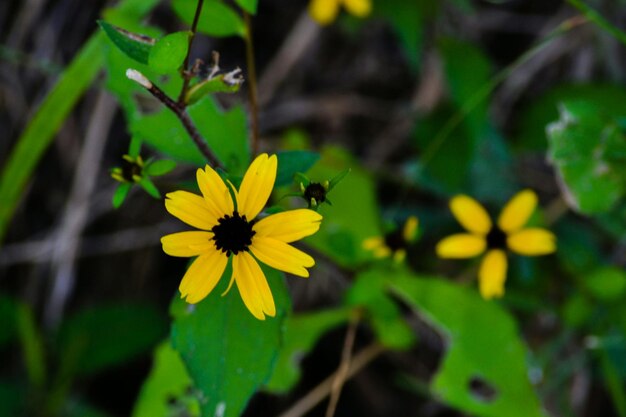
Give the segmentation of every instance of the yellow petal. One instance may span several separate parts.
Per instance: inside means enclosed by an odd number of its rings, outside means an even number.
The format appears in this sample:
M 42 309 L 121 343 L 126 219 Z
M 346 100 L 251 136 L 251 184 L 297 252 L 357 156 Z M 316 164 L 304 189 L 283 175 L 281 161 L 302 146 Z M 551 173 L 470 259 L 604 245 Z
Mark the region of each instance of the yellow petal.
M 508 236 L 507 240 L 507 244 L 510 249 L 515 252 L 522 255 L 531 256 L 544 255 L 552 253 L 556 250 L 556 237 L 550 231 L 539 228 L 527 228 Z
M 363 249 L 368 250 L 374 250 L 383 246 L 384 246 L 384 238 L 379 236 L 375 236 L 375 237 L 366 238 L 362 243 L 362 245 Z
M 198 169 L 196 174 L 198 185 L 202 193 L 207 206 L 213 216 L 219 219 L 225 215 L 232 215 L 234 208 L 233 201 L 229 191 L 226 185 L 217 172 L 207 165 L 205 169 L 206 170 Z
M 485 249 L 486 245 L 486 241 L 483 237 L 469 234 L 454 234 L 443 239 L 436 245 L 436 252 L 439 257 L 444 258 L 467 258 L 476 256 L 482 253 Z
M 250 312 L 259 320 L 264 320 L 266 315 L 273 317 L 276 313 L 273 297 L 265 276 L 258 264 L 250 254 L 246 252 L 241 252 L 233 257 L 233 275 L 243 301 Z
M 465 195 L 457 195 L 450 202 L 450 208 L 455 217 L 464 228 L 469 231 L 477 234 L 486 235 L 492 227 L 491 219 L 486 211 L 477 201 L 470 197 Z
M 312 18 L 321 25 L 327 25 L 333 22 L 336 18 L 338 14 L 339 8 L 339 0 L 311 0 L 309 7 L 309 13 Z
M 319 213 L 308 209 L 297 209 L 270 215 L 260 220 L 252 227 L 258 237 L 270 237 L 287 243 L 295 241 L 311 235 L 318 231 L 321 223 L 322 217 Z
M 256 258 L 273 268 L 299 276 L 304 277 L 308 277 L 309 273 L 306 267 L 312 267 L 316 263 L 312 257 L 288 244 L 272 238 L 254 236 L 252 242 L 250 249 Z
M 191 257 L 200 255 L 210 250 L 215 247 L 213 240 L 212 242 L 213 233 L 201 231 L 189 231 L 185 232 L 182 232 L 170 234 L 162 237 L 161 241 L 164 252 L 171 256 L 184 257 Z
M 502 297 L 504 294 L 504 284 L 506 279 L 507 265 L 507 260 L 505 252 L 502 250 L 491 250 L 488 251 L 481 264 L 479 272 L 479 289 L 483 298 L 488 299 L 496 297 Z
M 399 249 L 393 253 L 393 261 L 398 264 L 403 262 L 406 257 L 406 250 L 404 249 Z
M 525 225 L 535 209 L 537 202 L 537 195 L 531 190 L 523 190 L 515 195 L 507 204 L 502 211 L 498 219 L 498 226 L 503 232 L 510 233 L 519 230 Z
M 410 243 L 414 241 L 417 233 L 419 223 L 417 217 L 413 216 L 407 217 L 407 219 L 403 228 L 403 237 L 405 241 Z
M 378 247 L 373 250 L 373 254 L 375 258 L 380 259 L 388 257 L 391 255 L 391 249 L 388 247 L 383 245 L 383 246 Z
M 168 212 L 182 221 L 198 229 L 209 230 L 216 225 L 218 220 L 209 209 L 203 198 L 195 194 L 184 191 L 177 191 L 166 194 L 165 206 Z
M 244 176 L 237 196 L 238 206 L 238 211 L 242 216 L 245 215 L 248 221 L 254 219 L 263 208 L 267 202 L 272 191 L 276 177 L 277 165 L 277 159 L 276 155 L 269 156 L 266 154 L 260 154 L 252 163 Z
M 372 7 L 371 0 L 343 0 L 344 5 L 347 11 L 351 14 L 362 18 L 370 14 Z
M 188 269 L 183 278 L 179 287 L 181 294 L 181 298 L 185 298 L 188 303 L 194 304 L 205 298 L 213 289 L 221 277 L 227 264 L 228 257 L 216 250 L 212 250 L 197 258 Z

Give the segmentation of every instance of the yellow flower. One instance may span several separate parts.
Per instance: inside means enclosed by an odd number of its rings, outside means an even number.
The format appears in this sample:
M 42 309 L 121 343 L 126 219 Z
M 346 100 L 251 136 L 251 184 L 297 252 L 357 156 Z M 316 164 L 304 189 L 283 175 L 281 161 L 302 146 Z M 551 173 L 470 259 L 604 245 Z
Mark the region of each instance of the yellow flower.
M 273 214 L 259 220 L 255 219 L 266 204 L 274 185 L 277 168 L 277 157 L 261 154 L 252 163 L 245 174 L 238 192 L 229 182 L 234 194 L 234 199 L 228 188 L 217 172 L 208 166 L 197 171 L 197 182 L 203 196 L 184 191 L 176 191 L 166 195 L 165 205 L 168 212 L 189 225 L 201 230 L 170 234 L 161 238 L 163 249 L 168 255 L 182 257 L 197 257 L 185 274 L 179 287 L 181 298 L 192 304 L 201 301 L 213 290 L 225 270 L 228 260 L 232 257 L 232 275 L 227 289 L 222 295 L 226 294 L 235 282 L 245 305 L 256 318 L 264 320 L 266 315 L 275 317 L 276 311 L 271 290 L 257 260 L 279 270 L 303 277 L 308 277 L 308 267 L 314 266 L 314 258 L 288 244 L 314 233 L 319 229 L 322 216 L 312 210 L 300 209 Z
M 374 258 L 385 258 L 392 256 L 394 262 L 399 263 L 405 259 L 406 255 L 406 250 L 410 243 L 414 242 L 417 236 L 418 226 L 419 225 L 417 217 L 410 215 L 407 219 L 402 229 L 395 230 L 383 236 L 377 236 L 368 238 L 364 240 L 362 245 L 364 249 L 373 252 Z
M 336 18 L 339 12 L 340 5 L 343 5 L 348 12 L 353 15 L 362 18 L 368 16 L 372 8 L 371 0 L 312 0 L 309 5 L 309 13 L 313 19 L 322 25 L 327 25 L 333 22 Z
M 503 296 L 508 263 L 506 251 L 508 249 L 518 254 L 529 256 L 535 256 L 553 253 L 556 249 L 556 238 L 550 231 L 540 228 L 524 228 L 537 205 L 537 196 L 532 190 L 524 190 L 515 195 L 507 204 L 502 211 L 495 226 L 483 207 L 471 197 L 460 195 L 453 198 L 450 203 L 451 210 L 458 221 L 469 233 L 456 234 L 445 238 L 438 243 L 436 250 L 439 257 L 446 258 L 468 258 L 477 256 L 487 251 L 479 269 L 479 287 L 481 295 L 486 299 Z
M 122 166 L 113 168 L 111 172 L 111 177 L 117 181 L 124 183 L 140 182 L 143 176 L 144 164 L 142 157 L 138 155 L 135 159 L 129 155 L 123 155 L 123 159 Z

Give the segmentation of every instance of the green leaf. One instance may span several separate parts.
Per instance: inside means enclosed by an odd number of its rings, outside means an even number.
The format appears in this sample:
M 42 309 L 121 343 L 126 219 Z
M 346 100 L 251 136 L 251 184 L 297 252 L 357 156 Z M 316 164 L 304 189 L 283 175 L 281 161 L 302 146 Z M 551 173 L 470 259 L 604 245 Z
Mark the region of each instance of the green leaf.
M 277 187 L 292 184 L 295 174 L 299 172 L 303 173 L 307 171 L 319 160 L 320 156 L 318 153 L 309 151 L 294 150 L 296 151 L 283 151 L 277 152 L 278 164 L 275 186 Z
M 0 293 L 0 323 L 3 323 L 0 327 L 0 347 L 11 340 L 15 337 L 17 328 L 16 324 L 16 320 L 18 309 L 18 303 L 10 297 Z
M 235 0 L 238 5 L 247 12 L 253 15 L 256 14 L 258 4 L 258 0 Z
M 263 389 L 273 393 L 286 393 L 296 385 L 300 377 L 300 362 L 314 347 L 316 343 L 325 333 L 342 324 L 348 320 L 350 313 L 350 309 L 343 309 L 326 310 L 289 317 L 286 319 L 283 345 L 280 350 L 272 376 Z
M 597 84 L 561 85 L 550 90 L 540 97 L 534 100 L 525 108 L 521 108 L 518 130 L 515 140 L 517 147 L 524 150 L 543 151 L 547 148 L 546 126 L 559 117 L 558 105 L 562 102 L 579 101 L 584 101 L 600 108 L 611 117 L 617 117 L 626 115 L 626 91 L 619 85 Z
M 622 298 L 626 292 L 626 272 L 622 269 L 615 267 L 602 267 L 595 270 L 586 276 L 582 277 L 581 281 L 594 297 L 601 301 L 616 301 Z
M 169 160 L 160 160 L 156 161 L 151 161 L 144 169 L 145 173 L 150 176 L 159 176 L 164 175 L 172 171 L 176 166 L 176 162 Z
M 290 305 L 283 274 L 268 268 L 263 268 L 274 297 L 277 311 L 276 318 L 268 317 L 263 321 L 258 320 L 246 309 L 235 285 L 223 298 L 220 294 L 226 289 L 231 275 L 231 268 L 228 267 L 218 285 L 206 298 L 196 305 L 191 305 L 176 297 L 172 303 L 170 311 L 174 319 L 172 330 L 172 345 L 180 354 L 198 390 L 202 393 L 201 410 L 204 417 L 219 415 L 225 417 L 236 417 L 241 414 L 250 398 L 262 384 L 266 382 L 271 375 L 277 354 L 281 345 L 283 324 Z
M 237 35 L 243 37 L 245 36 L 246 32 L 245 24 L 238 14 L 231 8 L 226 5 L 219 0 L 209 1 L 204 3 L 200 16 L 197 29 L 200 32 L 210 36 L 220 37 Z M 191 26 L 196 9 L 197 4 L 197 0 L 172 0 L 172 6 L 175 12 L 187 25 Z
M 399 272 L 388 278 L 389 289 L 440 331 L 446 340 L 447 350 L 430 385 L 431 392 L 443 401 L 472 415 L 487 417 L 544 417 L 542 407 L 528 379 L 528 370 L 525 364 L 527 352 L 518 335 L 518 331 L 512 317 L 496 303 L 483 300 L 475 291 L 457 286 L 441 278 L 424 278 L 415 276 L 408 272 Z M 476 379 L 494 389 L 495 394 L 491 401 L 474 394 L 469 386 Z M 389 274 L 385 269 L 364 272 L 363 279 L 370 277 L 375 280 L 380 274 Z
M 29 397 L 23 388 L 11 382 L 0 380 L 0 416 L 18 416 L 25 415 L 23 408 L 27 398 Z
M 195 105 L 189 108 L 189 113 L 200 132 L 214 152 L 227 168 L 229 173 L 233 175 L 244 172 L 249 160 L 249 154 L 246 117 L 242 107 L 231 108 L 228 112 L 223 112 L 211 97 L 207 97 Z M 206 161 L 189 136 L 177 117 L 168 108 L 163 108 L 155 113 L 136 118 L 131 125 L 133 134 L 142 137 L 146 143 L 173 159 L 194 164 L 198 166 L 204 166 Z
M 225 74 L 221 74 L 210 79 L 204 80 L 190 87 L 185 98 L 185 102 L 189 105 L 195 104 L 197 102 L 207 95 L 218 93 L 235 93 L 239 91 L 241 84 L 241 82 L 232 83 L 232 82 L 225 81 Z
M 42 387 L 46 378 L 46 370 L 44 354 L 44 346 L 42 336 L 34 317 L 33 311 L 29 305 L 20 303 L 17 310 L 17 327 L 22 349 L 22 351 L 30 383 L 36 387 Z
M 182 65 L 188 51 L 190 32 L 183 31 L 169 34 L 159 39 L 149 53 L 148 63 L 153 70 L 160 74 L 167 74 L 176 72 Z
M 364 307 L 367 313 L 366 319 L 371 322 L 372 327 L 382 345 L 392 350 L 405 350 L 413 346 L 416 340 L 415 334 L 404 320 L 396 303 L 385 293 L 386 287 L 386 277 L 393 275 L 395 269 L 391 269 L 374 277 L 370 275 L 364 276 L 358 275 L 347 295 L 347 304 L 356 307 Z
M 159 199 L 161 198 L 161 195 L 159 191 L 152 181 L 148 178 L 147 177 L 143 177 L 139 183 L 139 184 L 148 194 L 154 198 Z
M 560 120 L 549 125 L 547 130 L 549 142 L 549 157 L 563 179 L 566 187 L 565 192 L 569 195 L 568 201 L 575 209 L 588 214 L 609 211 L 625 193 L 626 185 L 626 171 L 624 167 L 626 163 L 626 139 L 615 121 L 608 117 L 593 103 L 575 101 L 562 104 L 560 110 Z
M 155 44 L 155 40 L 144 35 L 135 34 L 113 25 L 103 20 L 99 20 L 98 23 L 110 40 L 123 52 L 128 56 L 140 63 L 147 64 L 151 53 Z
M 119 184 L 114 193 L 112 200 L 113 208 L 118 209 L 122 205 L 130 190 L 133 184 L 127 183 Z
M 97 372 L 111 366 L 120 364 L 133 358 L 151 348 L 166 335 L 166 323 L 163 316 L 152 306 L 132 305 L 117 305 L 93 307 L 84 310 L 68 318 L 61 326 L 58 337 L 58 351 L 62 365 L 68 372 L 83 375 Z
M 153 367 L 143 385 L 133 410 L 132 417 L 169 417 L 175 414 L 173 408 L 184 407 L 184 415 L 193 416 L 199 416 L 199 406 L 198 401 L 189 395 L 193 383 L 186 370 L 179 353 L 172 348 L 169 342 L 163 342 L 155 350 Z M 173 398 L 177 404 L 172 404 Z
M 362 243 L 366 238 L 381 235 L 380 220 L 380 215 L 378 211 L 374 183 L 370 175 L 346 152 L 337 148 L 330 147 L 323 150 L 320 161 L 309 171 L 309 175 L 313 180 L 331 178 L 349 167 L 353 170 L 333 191 L 332 198 L 333 206 L 321 205 L 319 211 L 324 217 L 320 231 L 306 239 L 309 244 L 343 266 L 356 266 L 367 260 L 371 259 L 370 253 L 363 249 Z

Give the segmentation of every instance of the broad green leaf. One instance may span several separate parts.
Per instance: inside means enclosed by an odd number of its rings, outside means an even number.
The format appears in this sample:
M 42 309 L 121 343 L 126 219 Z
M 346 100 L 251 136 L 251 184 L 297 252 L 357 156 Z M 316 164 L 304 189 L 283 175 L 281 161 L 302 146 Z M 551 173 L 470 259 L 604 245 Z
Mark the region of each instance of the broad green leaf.
M 182 65 L 188 51 L 190 32 L 183 31 L 169 34 L 159 39 L 154 45 L 150 51 L 148 61 L 150 67 L 156 72 L 160 74 L 166 74 L 175 73 Z
M 19 138 L 17 143 L 11 152 L 0 175 L 0 243 L 3 239 L 8 224 L 19 201 L 22 192 L 36 165 L 56 133 L 71 110 L 87 88 L 92 85 L 93 81 L 103 65 L 102 48 L 107 44 L 103 34 L 98 33 L 90 37 L 61 76 L 51 91 L 40 105 L 35 114 Z M 113 10 L 124 10 L 129 12 L 128 16 L 138 20 L 156 5 L 157 0 L 123 0 Z
M 300 377 L 300 362 L 314 347 L 317 341 L 327 332 L 346 322 L 350 313 L 349 309 L 344 309 L 325 310 L 288 317 L 285 323 L 284 340 L 271 378 L 264 387 L 264 390 L 274 393 L 286 393 L 296 385 Z
M 276 177 L 275 186 L 277 187 L 291 184 L 293 181 L 294 175 L 299 172 L 303 173 L 307 171 L 319 160 L 320 156 L 318 153 L 309 151 L 296 151 L 283 151 L 277 152 L 278 162 L 277 176 Z
M 253 15 L 256 14 L 258 4 L 258 0 L 235 0 L 238 5 L 247 12 Z
M 200 132 L 216 155 L 226 166 L 230 174 L 242 174 L 247 166 L 249 157 L 246 115 L 241 107 L 235 107 L 226 112 L 222 111 L 213 98 L 207 97 L 187 110 Z M 176 160 L 202 166 L 206 165 L 206 160 L 197 148 L 177 117 L 167 108 L 163 107 L 158 112 L 137 118 L 132 122 L 131 127 L 133 134 L 142 138 L 144 142 L 166 155 Z
M 90 374 L 130 360 L 154 347 L 157 342 L 162 339 L 166 332 L 166 324 L 164 318 L 155 308 L 145 305 L 113 305 L 92 307 L 77 313 L 66 320 L 61 326 L 58 336 L 58 352 L 62 364 L 69 373 L 82 374 Z
M 358 276 L 347 294 L 347 303 L 352 306 L 365 308 L 365 319 L 371 323 L 373 329 L 382 345 L 392 350 L 405 350 L 413 346 L 416 340 L 415 334 L 404 320 L 399 308 L 386 292 L 386 277 L 394 275 L 395 268 L 392 267 L 375 277 L 371 276 Z
M 196 305 L 191 305 L 177 297 L 172 303 L 170 311 L 174 319 L 172 330 L 172 345 L 179 352 L 194 382 L 195 388 L 202 393 L 201 408 L 203 417 L 221 416 L 226 417 L 238 417 L 243 411 L 250 398 L 271 376 L 282 341 L 284 320 L 290 308 L 290 302 L 282 273 L 263 267 L 264 272 L 272 291 L 277 311 L 276 317 L 268 317 L 263 321 L 256 319 L 245 307 L 235 285 L 224 297 L 220 296 L 227 287 L 232 269 L 228 267 L 218 285 L 206 298 Z
M 235 93 L 240 90 L 241 82 L 232 83 L 226 80 L 224 74 L 220 74 L 210 79 L 204 80 L 190 87 L 186 94 L 185 101 L 188 105 L 194 104 L 203 98 L 207 95 L 217 93 Z
M 150 176 L 159 176 L 164 175 L 172 171 L 176 166 L 176 162 L 169 160 L 159 160 L 155 161 L 150 161 L 144 169 L 145 173 Z
M 486 417 L 541 417 L 545 415 L 528 379 L 528 370 L 525 364 L 527 352 L 521 340 L 513 318 L 497 303 L 483 300 L 475 291 L 457 286 L 441 278 L 424 278 L 415 276 L 408 272 L 399 272 L 389 277 L 388 283 L 390 290 L 442 333 L 447 341 L 447 349 L 430 386 L 431 392 L 443 401 L 471 415 Z M 469 388 L 473 381 L 480 381 L 495 391 L 491 400 L 480 397 Z M 389 275 L 387 271 L 371 270 L 362 274 L 363 279 L 376 279 L 381 274 Z
M 205 1 L 199 18 L 197 30 L 200 32 L 210 36 L 221 37 L 237 35 L 243 37 L 246 35 L 246 29 L 245 24 L 241 18 L 235 11 L 220 0 L 214 0 L 212 1 Z M 197 4 L 197 0 L 172 0 L 172 6 L 175 12 L 187 25 L 191 26 L 196 9 Z
M 363 249 L 362 243 L 366 238 L 381 235 L 380 218 L 378 211 L 373 180 L 367 172 L 358 166 L 357 162 L 341 149 L 329 147 L 323 150 L 320 161 L 309 171 L 308 175 L 312 182 L 319 182 L 331 178 L 347 168 L 353 169 L 332 191 L 332 206 L 326 205 L 321 205 L 319 211 L 324 217 L 320 231 L 306 239 L 308 243 L 341 265 L 354 267 L 371 258 L 369 253 Z
M 191 416 L 199 416 L 199 405 L 197 400 L 191 395 L 193 383 L 186 370 L 179 353 L 173 349 L 168 341 L 158 345 L 154 355 L 154 363 L 150 373 L 144 382 L 133 410 L 132 417 L 171 417 L 175 409 L 184 408 L 185 415 Z
M 578 292 L 569 298 L 563 306 L 562 314 L 565 322 L 568 326 L 576 328 L 582 327 L 584 325 L 589 321 L 593 313 L 593 305 L 589 299 Z
M 103 20 L 99 20 L 98 23 L 110 40 L 124 53 L 131 58 L 143 64 L 147 64 L 152 50 L 156 40 L 143 35 L 135 34 L 113 25 Z
M 397 34 L 406 53 L 409 62 L 416 70 L 418 67 L 422 52 L 421 49 L 424 36 L 424 23 L 426 18 L 433 17 L 439 7 L 438 2 L 422 1 L 388 0 L 378 2 L 374 5 L 373 14 L 388 20 L 394 30 Z
M 154 198 L 159 199 L 161 198 L 161 195 L 158 189 L 150 179 L 146 177 L 143 177 L 139 183 L 139 184 L 148 194 Z
M 3 323 L 0 327 L 0 347 L 14 338 L 16 334 L 16 319 L 18 311 L 18 303 L 10 297 L 0 293 L 0 323 Z
M 595 270 L 589 274 L 580 279 L 590 293 L 596 298 L 601 301 L 616 301 L 622 298 L 626 292 L 626 272 L 622 269 L 615 267 L 602 267 Z
M 626 92 L 621 85 L 595 84 L 577 84 L 575 85 L 563 85 L 552 89 L 540 97 L 530 102 L 526 107 L 521 109 L 515 141 L 518 148 L 523 150 L 544 151 L 547 147 L 546 126 L 550 123 L 559 118 L 558 104 L 562 102 L 584 101 L 601 108 L 610 117 L 626 116 Z
M 608 211 L 626 193 L 626 138 L 615 121 L 610 118 L 593 103 L 574 101 L 561 104 L 559 121 L 550 124 L 547 129 L 549 142 L 549 158 L 557 169 L 564 182 L 565 192 L 568 196 L 568 203 L 581 212 L 589 214 Z

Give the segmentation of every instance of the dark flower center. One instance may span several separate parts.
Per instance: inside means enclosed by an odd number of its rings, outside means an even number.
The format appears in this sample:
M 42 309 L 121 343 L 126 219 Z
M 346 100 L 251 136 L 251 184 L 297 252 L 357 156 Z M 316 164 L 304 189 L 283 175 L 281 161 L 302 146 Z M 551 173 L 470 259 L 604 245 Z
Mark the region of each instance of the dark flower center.
M 386 246 L 393 252 L 394 252 L 400 249 L 407 249 L 407 243 L 404 239 L 403 233 L 401 229 L 385 234 L 384 238 Z
M 245 215 L 242 216 L 235 210 L 232 216 L 226 215 L 219 219 L 218 224 L 211 229 L 214 234 L 213 239 L 217 248 L 229 256 L 243 251 L 247 251 L 252 242 L 252 238 L 255 233 L 252 229 L 255 221 L 248 222 Z
M 121 167 L 122 171 L 122 176 L 126 181 L 130 182 L 134 182 L 134 176 L 141 176 L 142 171 L 142 167 L 135 162 L 130 162 L 123 158 Z
M 324 202 L 326 199 L 326 195 L 327 191 L 321 183 L 311 182 L 305 189 L 304 194 L 304 198 L 310 202 L 313 198 L 319 204 Z
M 506 247 L 507 235 L 500 229 L 494 225 L 489 232 L 486 237 L 488 249 L 505 249 Z

